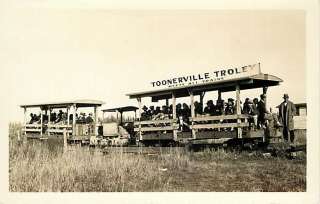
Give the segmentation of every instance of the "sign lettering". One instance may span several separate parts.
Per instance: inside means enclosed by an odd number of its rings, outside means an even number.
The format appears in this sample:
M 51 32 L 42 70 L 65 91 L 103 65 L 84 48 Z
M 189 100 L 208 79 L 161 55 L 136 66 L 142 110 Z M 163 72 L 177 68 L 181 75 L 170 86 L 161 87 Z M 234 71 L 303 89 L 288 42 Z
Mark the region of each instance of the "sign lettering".
M 177 77 L 169 79 L 154 81 L 151 82 L 152 87 L 166 87 L 171 88 L 169 87 L 185 86 L 199 84 L 211 83 L 217 81 L 222 81 L 240 78 L 243 78 L 259 74 L 260 72 L 260 63 L 257 64 L 249 65 L 241 67 L 224 69 L 204 73 L 185 76 Z

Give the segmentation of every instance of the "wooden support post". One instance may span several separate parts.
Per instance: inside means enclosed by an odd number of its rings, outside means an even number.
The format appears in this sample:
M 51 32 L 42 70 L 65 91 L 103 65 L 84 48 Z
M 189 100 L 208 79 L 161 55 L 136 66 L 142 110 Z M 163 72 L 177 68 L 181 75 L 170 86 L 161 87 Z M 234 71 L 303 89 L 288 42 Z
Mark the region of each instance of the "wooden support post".
M 98 117 L 98 107 L 96 106 L 94 106 L 94 126 L 93 130 L 94 132 L 94 136 L 95 136 L 99 135 L 96 133 L 98 133 L 97 129 Z
M 265 99 L 265 103 L 267 109 L 267 93 L 268 87 L 263 87 L 263 94 L 264 94 L 266 98 Z
M 176 113 L 176 100 L 175 93 L 172 93 L 172 118 L 174 121 L 172 124 L 172 126 L 175 126 L 176 124 L 175 119 L 177 118 Z M 177 131 L 175 128 L 173 131 L 173 137 L 174 141 L 177 141 L 178 140 L 177 135 Z
M 40 134 L 41 138 L 42 136 L 43 132 L 42 134 L 43 130 L 43 111 L 41 107 L 40 110 L 40 118 L 41 130 Z
M 69 119 L 70 111 L 69 112 L 70 107 L 68 105 L 67 110 L 67 125 L 69 125 L 70 121 Z
M 240 99 L 240 87 L 238 83 L 236 86 L 236 114 L 239 116 L 241 114 Z M 237 130 L 237 134 L 238 138 L 242 138 L 242 128 L 238 127 Z M 239 124 L 241 123 L 241 119 L 237 119 L 237 123 Z
M 218 101 L 221 101 L 222 99 L 222 97 L 221 90 L 218 90 Z M 220 128 L 218 128 L 218 131 L 220 131 Z M 223 113 L 225 112 L 223 111 L 222 111 Z M 224 108 L 223 107 L 223 109 L 224 109 Z
M 119 124 L 119 111 L 117 110 L 115 111 L 116 115 L 116 119 Z
M 166 99 L 166 106 L 169 107 L 169 99 Z
M 218 100 L 219 100 L 223 99 L 221 97 L 221 90 L 218 90 Z
M 64 152 L 68 151 L 67 150 L 67 131 L 65 127 L 63 130 L 64 146 Z
M 204 100 L 205 92 L 202 92 L 200 95 L 200 104 L 202 112 L 204 111 L 203 98 Z
M 191 91 L 193 90 L 189 91 L 190 97 L 191 103 L 190 101 L 191 105 L 191 117 L 193 118 L 195 117 L 195 113 L 194 98 L 193 91 Z M 191 131 L 192 131 L 192 135 L 193 139 L 196 139 L 196 133 L 194 129 L 192 128 Z M 191 124 L 193 127 L 194 122 L 191 122 Z
M 123 113 L 124 112 L 120 111 L 120 122 L 121 126 L 123 122 Z
M 48 129 L 50 129 L 51 115 L 51 111 L 50 107 L 48 107 L 49 111 L 48 120 Z M 50 136 L 50 131 L 47 131 L 48 136 Z
M 138 104 L 138 109 L 139 107 L 138 112 L 138 118 L 141 123 L 141 114 L 142 110 L 140 109 L 142 109 L 141 98 L 137 98 Z M 139 140 L 142 140 L 142 138 L 141 125 L 139 122 Z
M 266 111 L 268 111 L 267 104 L 267 91 L 268 87 L 263 87 L 263 91 L 262 89 L 263 93 L 264 96 L 265 94 L 265 101 L 264 99 Z M 266 142 L 267 140 L 267 135 L 270 135 L 268 134 L 270 133 L 267 134 L 267 131 L 269 131 L 269 128 L 267 127 L 264 132 L 263 136 L 262 140 L 263 138 L 263 142 Z
M 24 133 L 25 137 L 27 134 L 26 130 L 27 118 L 26 119 L 27 115 L 26 117 L 27 113 L 27 109 L 28 108 L 24 107 Z
M 75 136 L 76 134 L 76 104 L 73 104 L 72 109 L 73 107 L 73 118 L 72 131 L 72 135 Z

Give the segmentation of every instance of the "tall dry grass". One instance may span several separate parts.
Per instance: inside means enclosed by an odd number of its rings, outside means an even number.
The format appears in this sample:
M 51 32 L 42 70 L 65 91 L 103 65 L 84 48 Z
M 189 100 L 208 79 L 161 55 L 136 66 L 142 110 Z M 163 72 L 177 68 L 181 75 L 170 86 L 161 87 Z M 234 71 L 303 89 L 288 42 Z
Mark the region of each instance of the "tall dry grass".
M 9 190 L 16 192 L 41 192 L 45 191 L 54 192 L 95 192 L 170 191 L 217 191 L 221 192 L 240 191 L 306 191 L 306 164 L 305 157 L 293 160 L 288 160 L 284 158 L 265 158 L 258 152 L 233 152 L 222 149 L 212 150 L 206 150 L 199 152 L 186 152 L 180 149 L 172 149 L 168 152 L 158 155 L 146 155 L 126 154 L 119 151 L 114 151 L 109 154 L 104 155 L 96 149 L 91 149 L 84 147 L 69 147 L 68 151 L 63 151 L 62 139 L 51 139 L 43 142 L 22 139 L 17 141 L 17 130 L 19 130 L 19 124 L 11 124 L 9 149 L 10 153 L 9 166 Z

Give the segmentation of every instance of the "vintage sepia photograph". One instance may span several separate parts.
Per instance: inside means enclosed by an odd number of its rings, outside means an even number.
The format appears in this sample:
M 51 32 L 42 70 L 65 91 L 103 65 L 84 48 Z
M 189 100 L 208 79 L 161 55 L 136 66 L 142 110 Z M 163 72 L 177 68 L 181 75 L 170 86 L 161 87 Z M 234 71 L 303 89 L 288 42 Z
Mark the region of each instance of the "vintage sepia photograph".
M 26 5 L 4 10 L 2 14 L 1 48 L 3 56 L 0 61 L 2 80 L 9 87 L 5 93 L 7 116 L 8 143 L 8 183 L 7 188 L 10 193 L 35 192 L 241 192 L 307 192 L 307 162 L 309 131 L 309 102 L 307 90 L 307 11 L 299 9 L 219 9 L 121 9 L 58 7 Z

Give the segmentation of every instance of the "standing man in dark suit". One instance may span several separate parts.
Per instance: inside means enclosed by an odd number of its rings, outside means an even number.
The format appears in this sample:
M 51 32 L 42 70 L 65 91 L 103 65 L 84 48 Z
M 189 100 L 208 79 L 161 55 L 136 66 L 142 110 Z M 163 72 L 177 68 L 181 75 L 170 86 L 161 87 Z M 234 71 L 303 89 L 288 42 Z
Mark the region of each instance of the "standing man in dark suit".
M 293 116 L 296 115 L 296 108 L 294 104 L 290 101 L 289 102 L 289 98 L 288 94 L 284 94 L 283 98 L 284 100 L 279 106 L 279 120 L 280 122 L 283 126 L 283 136 L 285 140 L 291 142 L 289 143 L 293 143 L 294 141 L 294 125 Z M 289 136 L 289 132 L 290 134 L 290 139 Z
M 264 128 L 266 124 L 264 123 L 266 123 L 265 118 L 265 114 L 269 112 L 266 107 L 266 96 L 265 94 L 261 94 L 260 96 L 260 100 L 257 105 L 258 115 L 258 124 L 260 124 L 262 128 Z

